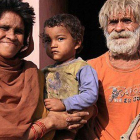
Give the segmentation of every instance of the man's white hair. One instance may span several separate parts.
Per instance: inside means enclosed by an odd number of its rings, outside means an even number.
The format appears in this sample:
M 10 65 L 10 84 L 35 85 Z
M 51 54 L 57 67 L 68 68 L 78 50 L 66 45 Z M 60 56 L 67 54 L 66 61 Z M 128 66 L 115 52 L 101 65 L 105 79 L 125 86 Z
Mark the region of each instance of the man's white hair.
M 140 24 L 140 0 L 107 0 L 101 9 L 99 13 L 99 19 L 100 27 L 104 30 L 108 29 L 107 28 L 108 20 L 109 17 L 114 15 L 118 15 L 119 12 L 122 12 L 120 13 L 124 12 L 124 13 L 126 12 L 126 8 L 128 8 L 129 12 L 132 12 L 134 17 L 135 17 L 137 23 Z

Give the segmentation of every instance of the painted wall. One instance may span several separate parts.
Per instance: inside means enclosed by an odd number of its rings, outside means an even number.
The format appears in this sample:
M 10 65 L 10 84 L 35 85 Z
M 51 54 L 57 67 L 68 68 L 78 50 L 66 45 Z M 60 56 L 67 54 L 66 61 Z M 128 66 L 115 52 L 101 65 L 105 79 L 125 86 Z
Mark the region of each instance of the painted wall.
M 40 66 L 39 61 L 40 63 L 39 58 L 40 60 L 39 55 L 39 50 L 40 52 L 39 47 L 39 37 L 38 36 L 40 31 L 39 30 L 39 25 L 40 27 L 39 22 L 39 5 L 38 7 L 39 3 L 39 0 L 24 0 L 22 1 L 29 2 L 30 3 L 30 7 L 31 6 L 34 8 L 36 16 L 34 17 L 36 17 L 35 22 L 33 29 L 33 34 L 34 46 L 34 50 L 29 56 L 24 59 L 29 60 L 30 60 L 34 62 L 38 67 L 39 69 Z
M 44 21 L 54 15 L 60 13 L 66 12 L 66 0 L 40 0 L 40 4 L 39 8 L 40 10 L 39 15 L 40 19 L 39 17 L 40 21 L 39 22 L 40 24 L 40 33 L 44 32 L 43 31 Z M 43 45 L 41 39 L 40 41 L 40 45 L 39 43 L 40 49 L 40 60 L 39 58 L 40 62 L 39 61 L 40 65 L 40 68 L 42 68 L 46 66 L 47 65 L 54 63 L 54 61 L 53 61 L 49 58 L 48 57 L 45 52 L 45 49 Z
M 26 57 L 26 60 L 30 60 L 34 62 L 38 67 L 39 68 L 44 68 L 44 67 L 53 63 L 55 62 L 49 58 L 48 57 L 45 52 L 45 49 L 41 39 L 39 37 L 40 33 L 44 32 L 43 31 L 43 28 L 45 20 L 56 14 L 61 13 L 63 13 L 67 11 L 67 0 L 22 0 L 26 2 L 27 2 L 34 8 L 36 16 L 35 23 L 33 29 L 33 33 L 34 47 L 35 45 L 34 50 L 31 54 L 30 56 Z

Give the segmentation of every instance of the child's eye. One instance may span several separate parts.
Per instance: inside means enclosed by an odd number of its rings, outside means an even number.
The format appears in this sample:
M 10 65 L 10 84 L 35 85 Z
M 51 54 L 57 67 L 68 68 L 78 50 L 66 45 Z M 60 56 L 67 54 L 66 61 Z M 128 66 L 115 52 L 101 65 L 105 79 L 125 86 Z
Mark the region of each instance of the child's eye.
M 61 41 L 65 39 L 61 37 L 57 39 L 59 40 L 57 41 Z
M 44 43 L 50 43 L 51 41 L 51 39 L 49 38 L 44 38 Z
M 1 29 L 5 31 L 8 31 L 10 27 L 8 26 L 0 26 Z

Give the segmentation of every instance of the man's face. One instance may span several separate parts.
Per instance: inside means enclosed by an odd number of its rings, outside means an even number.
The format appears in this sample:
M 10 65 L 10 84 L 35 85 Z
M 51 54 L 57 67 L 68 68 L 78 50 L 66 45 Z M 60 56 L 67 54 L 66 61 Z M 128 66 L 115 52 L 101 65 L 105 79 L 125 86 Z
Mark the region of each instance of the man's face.
M 124 13 L 122 12 L 121 14 L 121 12 L 117 15 L 116 15 L 109 17 L 108 22 L 107 31 L 109 34 L 114 31 L 117 31 L 115 32 L 119 33 L 123 31 L 131 31 L 131 32 L 135 31 L 138 27 L 139 25 L 136 21 L 131 11 L 130 13 L 126 8 L 126 12 Z
M 105 34 L 107 41 L 107 45 L 109 49 L 112 53 L 115 56 L 119 54 L 128 55 L 132 55 L 136 52 L 139 45 L 139 34 L 140 32 L 139 25 L 136 21 L 132 13 L 132 12 L 127 9 L 126 8 L 126 12 L 120 12 L 120 13 L 109 17 L 108 21 L 107 30 L 106 29 Z

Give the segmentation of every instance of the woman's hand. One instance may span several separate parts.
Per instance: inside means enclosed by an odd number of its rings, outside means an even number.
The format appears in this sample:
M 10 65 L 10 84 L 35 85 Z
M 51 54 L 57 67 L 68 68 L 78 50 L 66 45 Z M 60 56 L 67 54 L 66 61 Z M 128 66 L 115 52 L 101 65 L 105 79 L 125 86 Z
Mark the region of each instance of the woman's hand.
M 94 119 L 96 117 L 97 113 L 97 109 L 96 105 L 89 107 L 81 111 L 77 111 L 72 113 L 74 114 L 70 114 L 72 115 L 68 117 L 67 120 L 68 124 L 68 128 L 69 130 L 73 129 L 77 129 L 81 128 L 84 124 L 86 124 L 88 120 L 92 117 Z
M 70 114 L 66 112 L 58 112 L 50 111 L 46 118 L 40 119 L 39 121 L 45 125 L 46 129 L 46 133 L 47 133 L 52 130 L 70 129 L 78 129 L 82 127 L 93 114 L 93 113 L 97 111 L 95 107 L 91 107 L 87 108 L 87 109 L 83 111 L 73 112 L 73 114 Z M 23 139 L 27 139 L 29 140 L 33 139 L 35 135 L 34 134 L 33 130 L 30 128 L 26 133 L 23 138 Z M 34 126 L 34 130 L 35 128 L 39 136 L 42 132 L 39 126 L 35 125 Z
M 87 124 L 87 120 L 83 118 L 89 115 L 89 112 L 85 111 L 78 112 L 71 114 L 70 114 L 66 112 L 56 112 L 50 111 L 47 117 L 47 119 L 49 119 L 52 124 L 53 129 L 59 129 L 57 130 L 64 129 L 76 129 L 83 126 L 86 122 Z M 47 121 L 46 124 L 47 126 Z
M 48 119 L 52 120 L 49 122 L 52 122 L 53 129 L 69 129 L 69 130 L 73 129 L 77 129 L 81 128 L 84 124 L 86 124 L 89 119 L 93 116 L 93 119 L 97 114 L 97 108 L 94 104 L 94 106 L 89 107 L 82 111 L 78 111 L 74 112 L 71 114 L 70 114 L 66 112 L 56 112 L 50 111 L 47 117 L 47 119 Z
M 71 130 L 72 129 L 78 129 L 82 127 L 83 127 L 83 125 L 87 123 L 87 120 L 85 119 L 88 115 L 89 117 L 89 112 L 85 111 L 80 111 L 82 112 L 76 112 L 72 114 L 70 114 L 66 120 L 67 122 L 67 129 Z

